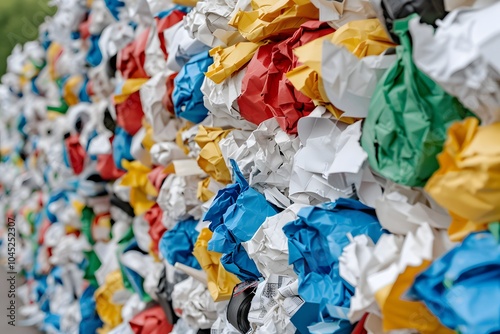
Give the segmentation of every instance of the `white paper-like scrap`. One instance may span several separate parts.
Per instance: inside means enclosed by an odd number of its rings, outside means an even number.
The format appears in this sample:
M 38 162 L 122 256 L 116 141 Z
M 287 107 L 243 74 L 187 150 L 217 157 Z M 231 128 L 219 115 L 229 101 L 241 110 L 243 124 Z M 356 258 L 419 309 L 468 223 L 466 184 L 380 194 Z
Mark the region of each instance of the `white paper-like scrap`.
M 448 93 L 457 97 L 462 104 L 474 112 L 481 120 L 482 126 L 500 121 L 500 59 L 498 55 L 500 51 L 500 27 L 497 23 L 500 12 L 500 3 L 496 1 L 493 5 L 477 9 L 464 8 L 453 11 L 438 23 L 438 27 L 435 31 L 432 26 L 419 23 L 419 19 L 412 19 L 409 24 L 410 31 L 413 43 L 413 58 L 416 66 L 442 87 Z
M 361 202 L 369 206 L 373 206 L 376 199 L 382 195 L 382 191 L 371 172 L 367 163 L 367 154 L 362 148 L 359 142 L 361 134 L 361 121 L 349 125 L 324 117 L 310 116 L 299 119 L 298 128 L 298 133 L 302 146 L 295 156 L 290 181 L 290 198 L 296 202 L 307 204 L 316 204 L 327 201 L 333 201 L 341 197 L 346 198 L 352 197 L 356 193 Z
M 293 266 L 289 265 L 288 239 L 282 230 L 283 226 L 292 221 L 297 220 L 297 213 L 307 205 L 297 204 L 293 205 L 276 215 L 268 217 L 250 240 L 242 244 L 251 259 L 253 259 L 259 271 L 266 279 L 274 275 L 280 275 L 284 276 L 297 277 L 293 269 Z
M 396 61 L 396 55 L 389 55 L 369 56 L 359 59 L 346 49 L 336 45 L 328 41 L 323 41 L 323 47 L 321 68 L 324 88 L 329 100 L 338 108 L 344 111 L 342 117 L 365 118 L 367 117 L 370 102 L 378 81 L 389 67 Z
M 252 328 L 252 333 L 265 334 L 292 334 L 297 331 L 290 319 L 300 308 L 304 304 L 304 300 L 298 294 L 298 282 L 296 278 L 286 276 L 272 275 L 259 284 L 252 300 L 248 319 Z

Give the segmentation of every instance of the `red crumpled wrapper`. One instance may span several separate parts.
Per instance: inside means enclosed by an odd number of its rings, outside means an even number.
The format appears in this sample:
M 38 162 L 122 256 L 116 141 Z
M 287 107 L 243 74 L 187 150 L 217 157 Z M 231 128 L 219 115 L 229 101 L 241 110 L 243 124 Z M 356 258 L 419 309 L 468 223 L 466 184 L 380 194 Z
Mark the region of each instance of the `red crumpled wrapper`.
M 148 234 L 150 235 L 152 242 L 151 250 L 158 255 L 159 253 L 159 242 L 162 236 L 167 230 L 162 223 L 163 211 L 159 206 L 160 205 L 156 204 L 146 212 L 143 218 L 149 223 L 150 227 Z
M 90 37 L 90 33 L 89 29 L 91 21 L 90 22 L 90 17 L 87 17 L 81 24 L 80 22 L 79 29 L 80 37 L 82 40 L 86 40 L 87 39 Z
M 160 306 L 157 306 L 150 308 L 143 311 L 134 317 L 129 323 L 132 330 L 135 334 L 157 334 L 170 333 L 173 327 L 172 323 L 169 323 L 164 312 Z
M 117 68 L 121 73 L 124 79 L 141 78 L 149 78 L 149 77 L 144 68 L 145 60 L 145 51 L 150 30 L 151 29 L 147 29 L 141 33 L 134 41 L 130 43 L 124 48 L 119 52 L 117 60 Z
M 68 157 L 71 167 L 76 175 L 80 174 L 83 170 L 86 156 L 86 153 L 84 149 L 81 145 L 79 141 L 79 135 L 71 135 L 65 139 L 65 145 L 68 153 Z
M 286 77 L 286 73 L 298 66 L 298 58 L 293 54 L 293 49 L 325 35 L 332 33 L 334 29 L 324 22 L 310 21 L 305 23 L 295 32 L 293 36 L 279 43 L 261 46 L 250 62 L 242 84 L 242 93 L 238 99 L 238 103 L 241 115 L 249 121 L 257 125 L 274 116 L 283 130 L 290 134 L 297 134 L 297 123 L 300 118 L 308 115 L 315 107 L 313 101 L 296 89 Z
M 141 129 L 142 125 L 142 119 L 144 115 L 140 94 L 140 91 L 138 91 L 133 93 L 122 103 L 115 105 L 116 110 L 117 120 L 118 125 L 124 129 L 128 133 L 133 136 Z
M 121 72 L 124 79 L 141 78 L 149 78 L 149 76 L 144 69 L 145 59 L 146 59 L 145 50 L 147 46 L 150 29 L 145 29 L 136 39 L 119 52 L 117 64 L 117 68 Z M 171 14 L 161 19 L 157 19 L 157 36 L 160 42 L 160 47 L 164 54 L 166 60 L 168 56 L 166 43 L 163 32 L 182 20 L 185 15 L 182 11 L 174 10 Z
M 168 175 L 169 174 L 164 172 L 165 168 L 166 167 L 160 166 L 156 166 L 158 167 L 153 168 L 151 172 L 147 175 L 148 179 L 158 192 L 159 192 L 162 186 L 164 181 Z
M 175 115 L 175 111 L 173 102 L 172 98 L 172 94 L 175 87 L 174 80 L 178 73 L 174 73 L 167 78 L 166 85 L 166 92 L 164 96 L 163 95 L 162 103 L 163 107 L 173 115 Z
M 126 172 L 122 170 L 117 168 L 114 162 L 112 154 L 104 154 L 102 155 L 98 155 L 97 160 L 97 164 L 96 169 L 99 173 L 102 179 L 108 181 L 115 180 L 123 176 Z
M 158 37 L 160 41 L 160 46 L 165 56 L 165 60 L 168 57 L 166 41 L 164 37 L 164 31 L 169 28 L 181 21 L 186 14 L 184 12 L 177 10 L 173 10 L 169 15 L 161 19 L 156 18 L 156 24 L 158 33 Z

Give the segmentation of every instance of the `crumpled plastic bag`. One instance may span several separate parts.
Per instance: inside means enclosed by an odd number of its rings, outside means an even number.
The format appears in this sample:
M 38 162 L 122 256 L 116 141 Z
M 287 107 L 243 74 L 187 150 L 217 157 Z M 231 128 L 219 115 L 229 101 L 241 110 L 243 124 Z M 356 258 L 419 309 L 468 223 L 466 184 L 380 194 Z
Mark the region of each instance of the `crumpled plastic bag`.
M 199 221 L 192 219 L 189 220 L 181 221 L 177 222 L 175 226 L 164 233 L 160 241 L 159 246 L 160 252 L 165 259 L 172 265 L 178 262 L 193 268 L 197 269 L 201 268 L 198 262 L 192 253 L 197 239 L 198 239 L 199 232 L 195 229 Z
M 479 126 L 477 118 L 469 118 L 460 123 L 456 123 L 449 128 L 448 135 L 443 151 L 438 157 L 440 167 L 429 180 L 425 188 L 435 201 L 448 210 L 453 218 L 452 223 L 448 231 L 452 240 L 459 241 L 472 232 L 486 229 L 486 224 L 500 220 L 497 197 L 500 193 L 494 180 L 496 174 L 492 172 L 497 164 L 497 153 L 494 145 L 500 123 L 496 123 L 486 126 Z
M 498 241 L 491 233 L 484 232 L 470 234 L 462 243 L 435 261 L 422 273 L 417 276 L 413 284 L 411 294 L 424 302 L 435 315 L 439 317 L 440 321 L 451 329 L 458 330 L 465 333 L 494 333 L 500 329 L 500 318 L 498 317 L 500 289 L 498 282 L 500 271 L 498 264 L 500 260 L 500 245 Z
M 208 290 L 203 284 L 191 277 L 175 285 L 172 294 L 172 300 L 174 309 L 177 315 L 183 319 L 188 325 L 194 328 L 199 328 L 203 329 L 210 328 L 217 318 L 217 312 L 215 304 L 212 299 Z
M 234 274 L 227 272 L 220 262 L 221 253 L 213 252 L 208 250 L 208 243 L 212 237 L 213 233 L 207 228 L 202 229 L 194 246 L 193 254 L 207 275 L 207 287 L 215 303 L 218 302 L 230 299 L 234 287 L 240 282 Z
M 293 54 L 293 49 L 332 32 L 334 30 L 326 24 L 316 21 L 310 21 L 301 25 L 291 37 L 279 43 L 261 46 L 250 62 L 242 84 L 241 94 L 238 100 L 241 115 L 248 120 L 258 125 L 263 121 L 271 117 L 275 117 L 283 130 L 292 134 L 297 132 L 297 123 L 298 119 L 309 114 L 315 107 L 313 101 L 297 90 L 286 77 L 285 73 L 291 70 L 298 65 L 298 58 Z
M 191 58 L 184 66 L 174 80 L 175 86 L 172 97 L 176 115 L 196 124 L 201 122 L 206 118 L 208 111 L 203 104 L 203 95 L 200 89 L 203 83 L 205 77 L 203 73 L 207 70 L 209 66 L 213 61 L 207 52 L 203 52 Z
M 318 9 L 308 1 L 298 0 L 280 0 L 276 1 L 266 0 L 251 0 L 251 10 L 246 11 L 239 9 L 229 21 L 229 25 L 238 29 L 242 36 L 252 42 L 258 42 L 267 39 L 284 37 L 293 33 L 305 22 L 318 19 Z
M 481 119 L 483 125 L 491 124 L 500 120 L 500 64 L 495 56 L 494 46 L 498 39 L 499 31 L 494 23 L 500 10 L 500 5 L 497 3 L 493 5 L 478 9 L 463 8 L 452 12 L 440 23 L 438 29 L 434 30 L 431 26 L 419 23 L 417 17 L 410 22 L 410 28 L 413 44 L 413 58 L 417 67 L 440 85 L 448 93 L 455 96 Z
M 289 264 L 288 239 L 281 229 L 288 223 L 297 219 L 297 213 L 306 205 L 298 204 L 294 204 L 283 211 L 273 216 L 267 218 L 249 241 L 242 243 L 249 256 L 255 263 L 259 271 L 265 278 L 269 278 L 273 275 L 296 277 L 296 274 L 293 269 Z
M 202 220 L 210 222 L 209 228 L 214 234 L 208 245 L 208 250 L 223 253 L 221 261 L 226 270 L 234 274 L 242 280 L 247 280 L 256 279 L 261 276 L 255 265 L 241 245 L 241 243 L 249 240 L 267 217 L 277 213 L 275 209 L 265 200 L 264 196 L 249 186 L 247 182 L 243 177 L 235 161 L 231 160 L 234 181 L 236 182 L 219 191 Z
M 442 149 L 446 135 L 446 130 L 453 122 L 463 119 L 470 114 L 457 100 L 446 93 L 435 83 L 416 68 L 412 61 L 410 36 L 408 30 L 408 19 L 403 19 L 396 22 L 395 30 L 399 35 L 403 44 L 396 48 L 398 58 L 396 63 L 388 69 L 378 84 L 371 101 L 369 113 L 364 123 L 361 144 L 368 154 L 369 162 L 374 171 L 395 182 L 410 186 L 423 186 L 427 180 L 438 167 L 436 156 Z
M 96 303 L 94 299 L 94 295 L 96 288 L 90 285 L 84 290 L 84 291 L 79 300 L 81 316 L 81 321 L 79 325 L 79 333 L 95 333 L 98 328 L 102 327 L 103 323 L 98 314 L 96 310 Z
M 376 217 L 374 210 L 354 200 L 340 198 L 335 202 L 327 203 L 314 207 L 308 207 L 301 209 L 298 213 L 298 219 L 289 223 L 282 228 L 288 239 L 289 252 L 290 256 L 289 263 L 294 265 L 294 271 L 299 275 L 299 294 L 307 302 L 326 304 L 349 308 L 350 300 L 354 292 L 352 286 L 340 279 L 339 268 L 339 259 L 342 253 L 342 249 L 349 244 L 348 233 L 353 236 L 361 234 L 366 234 L 376 242 L 383 233 L 382 229 Z

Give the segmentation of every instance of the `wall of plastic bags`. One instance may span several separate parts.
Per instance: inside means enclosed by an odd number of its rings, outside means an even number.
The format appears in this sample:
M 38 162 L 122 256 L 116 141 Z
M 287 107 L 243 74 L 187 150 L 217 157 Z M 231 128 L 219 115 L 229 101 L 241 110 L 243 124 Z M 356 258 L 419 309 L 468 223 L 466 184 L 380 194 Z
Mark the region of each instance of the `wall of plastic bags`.
M 8 62 L 8 70 L 0 87 L 0 182 L 1 252 L 25 281 L 17 290 L 24 325 L 35 325 L 47 333 L 107 333 L 111 334 L 196 333 L 444 333 L 480 334 L 500 332 L 500 24 L 500 2 L 481 0 L 190 0 L 56 0 L 57 13 L 40 27 L 39 40 L 16 47 Z M 14 253 L 8 248 L 9 222 L 15 222 L 16 245 Z

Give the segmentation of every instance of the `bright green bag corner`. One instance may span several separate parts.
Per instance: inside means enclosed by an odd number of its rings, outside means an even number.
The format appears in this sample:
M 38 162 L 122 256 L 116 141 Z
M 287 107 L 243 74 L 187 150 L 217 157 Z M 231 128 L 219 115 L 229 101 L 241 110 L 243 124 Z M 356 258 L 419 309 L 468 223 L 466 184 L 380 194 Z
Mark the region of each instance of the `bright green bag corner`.
M 460 104 L 458 100 L 445 92 L 442 88 L 423 73 L 417 69 L 412 60 L 412 52 L 411 39 L 408 29 L 408 21 L 417 15 L 413 15 L 409 17 L 395 22 L 394 30 L 400 37 L 401 44 L 396 48 L 397 60 L 392 67 L 388 69 L 378 83 L 370 104 L 368 116 L 364 122 L 361 144 L 367 153 L 370 165 L 375 172 L 395 182 L 409 186 L 424 186 L 427 180 L 438 168 L 437 154 L 441 152 L 446 138 L 448 127 L 454 122 L 474 115 Z

